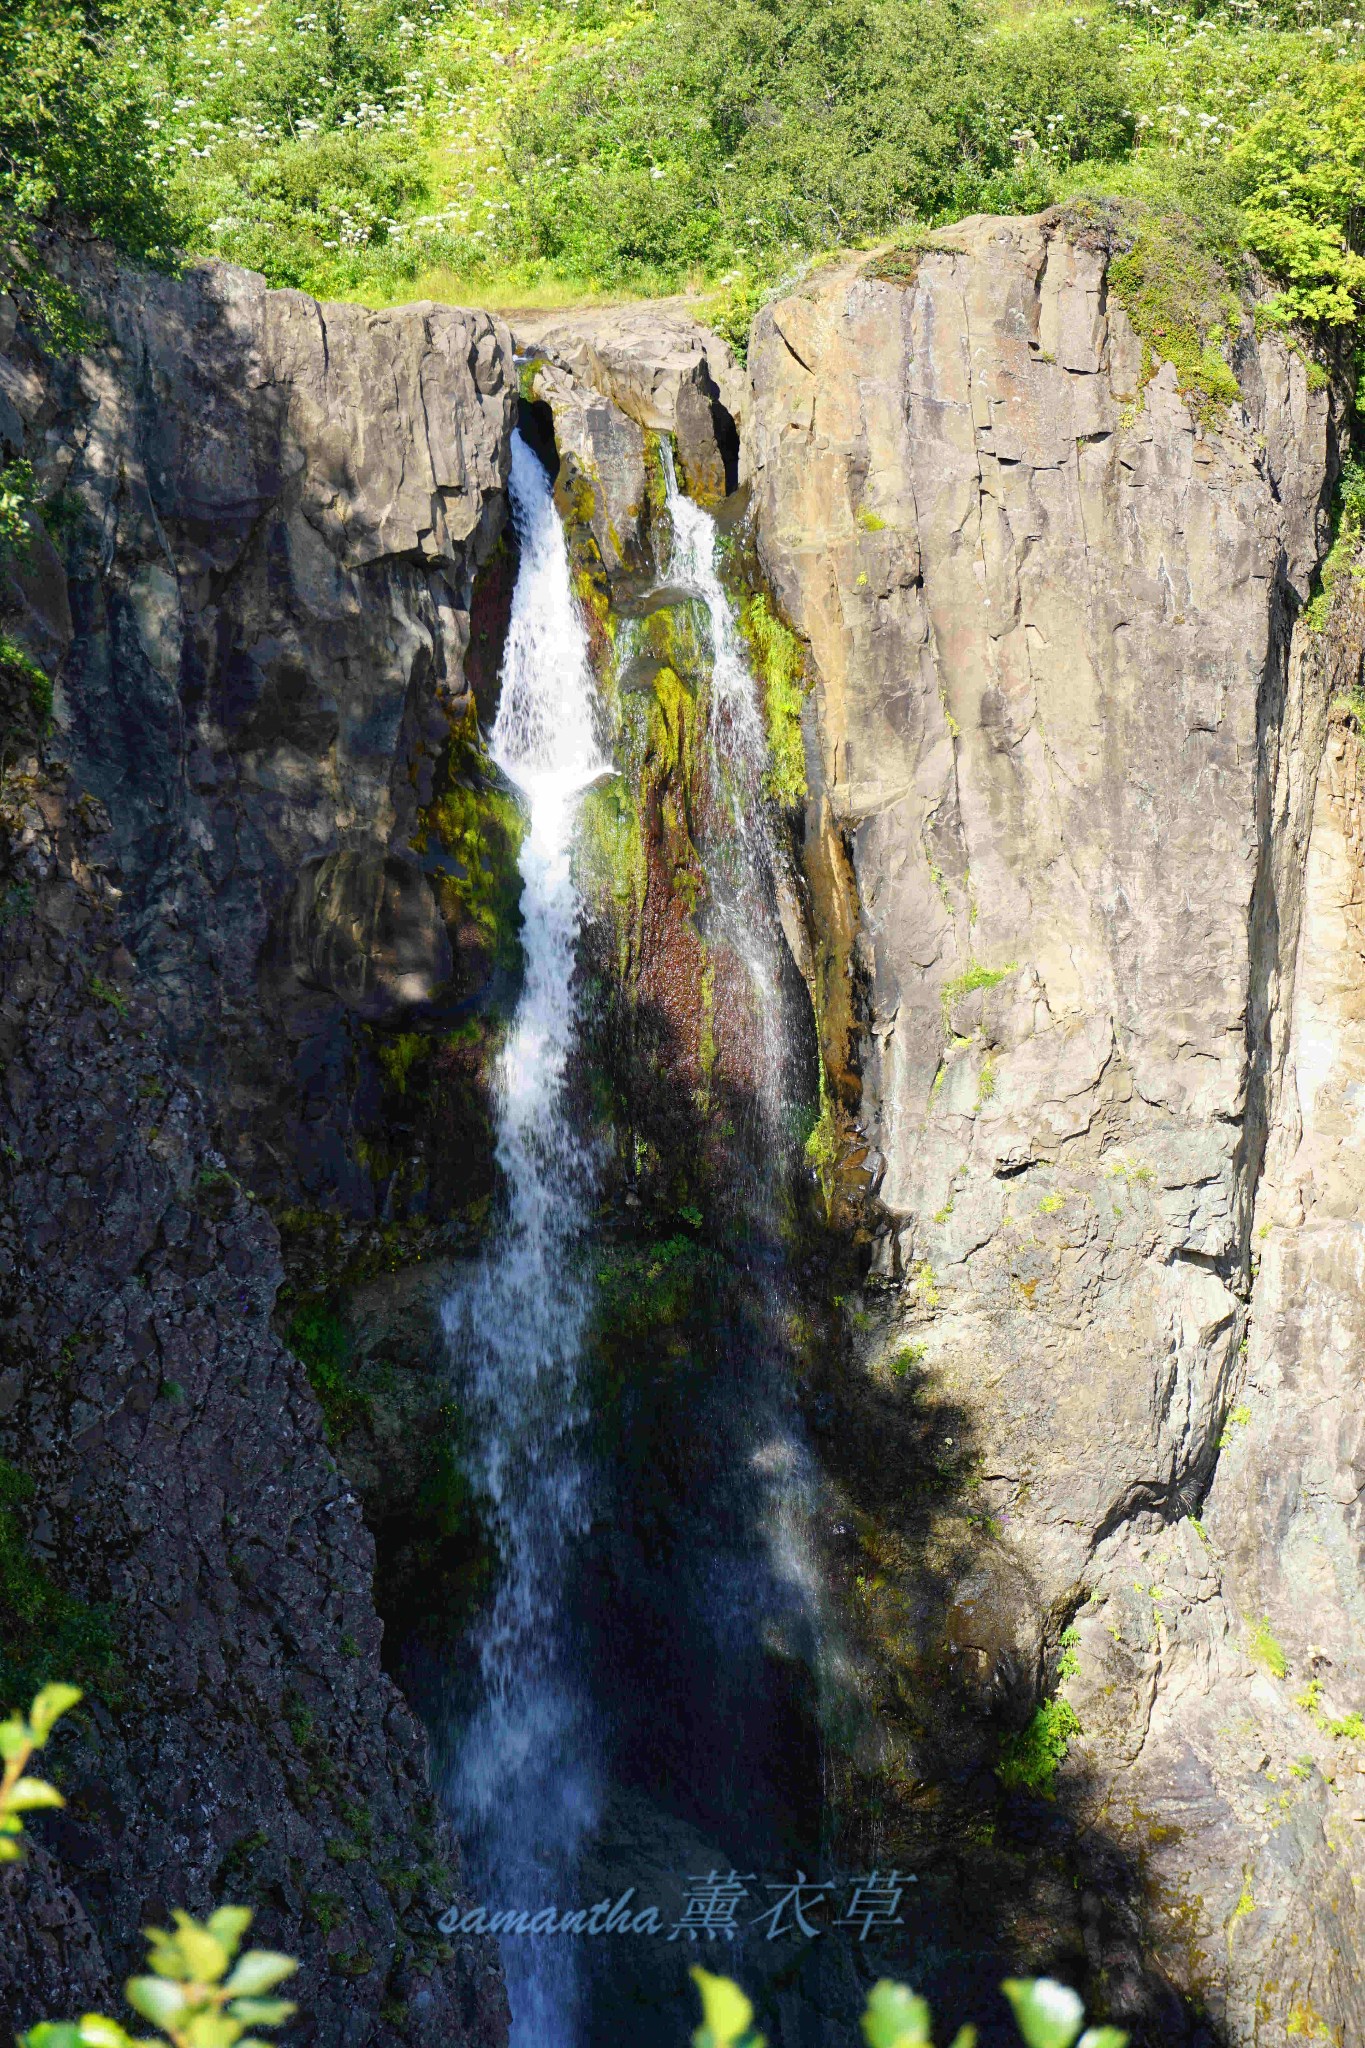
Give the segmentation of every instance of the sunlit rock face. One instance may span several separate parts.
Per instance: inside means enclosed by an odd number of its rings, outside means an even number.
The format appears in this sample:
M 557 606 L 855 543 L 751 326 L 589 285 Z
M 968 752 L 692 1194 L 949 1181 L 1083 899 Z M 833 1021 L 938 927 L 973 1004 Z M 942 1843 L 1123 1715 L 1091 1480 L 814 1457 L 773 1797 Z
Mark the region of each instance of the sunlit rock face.
M 75 777 L 108 805 L 131 948 L 181 1051 L 217 1091 L 232 1090 L 235 1158 L 261 1184 L 310 1202 L 371 1203 L 341 1104 L 329 1108 L 329 1141 L 319 1147 L 313 1070 L 354 1057 L 342 1043 L 345 1002 L 290 1009 L 297 1034 L 263 1026 L 257 968 L 271 928 L 307 920 L 295 891 L 306 865 L 343 852 L 366 872 L 407 853 L 440 780 L 453 735 L 473 718 L 466 667 L 475 576 L 498 543 L 516 391 L 507 329 L 489 315 L 427 304 L 378 313 L 267 290 L 259 276 L 211 263 L 176 279 L 130 274 L 95 260 L 80 273 L 105 330 L 87 355 L 61 363 L 12 334 L 0 377 L 22 433 L 44 442 L 43 488 L 62 487 L 73 512 L 64 562 L 48 549 L 28 574 L 23 629 L 36 654 L 59 663 L 57 718 Z M 455 957 L 430 930 L 440 885 L 432 832 L 415 890 L 389 889 L 388 918 L 360 921 L 384 945 L 423 955 L 415 976 L 360 958 L 345 970 L 367 1013 L 393 1022 L 439 987 L 456 1000 L 475 995 L 488 970 L 460 943 L 458 910 L 448 905 Z
M 759 315 L 750 351 L 749 453 L 764 570 L 812 657 L 810 858 L 857 933 L 826 953 L 845 990 L 826 1056 L 847 1075 L 877 1219 L 866 1371 L 901 1347 L 971 1430 L 980 1567 L 1026 1573 L 1051 1637 L 1080 1609 L 1067 1683 L 1082 1726 L 1067 1769 L 1077 1807 L 1146 1857 L 1166 1970 L 1244 2041 L 1277 2039 L 1297 2009 L 1359 2032 L 1358 1976 L 1340 1928 L 1359 1854 L 1338 1821 L 1358 1801 L 1292 1761 L 1323 1732 L 1291 1696 L 1315 1674 L 1340 1673 L 1333 1714 L 1358 1704 L 1357 1408 L 1350 1387 L 1361 1270 L 1354 1184 L 1356 742 L 1341 720 L 1319 778 L 1332 694 L 1351 683 L 1292 631 L 1322 547 L 1337 445 L 1330 395 L 1273 332 L 1233 345 L 1242 402 L 1199 424 L 1166 365 L 1144 382 L 1142 345 L 1106 285 L 1106 255 L 1046 217 L 962 222 L 893 279 L 864 257 L 831 265 Z M 1285 1680 L 1253 1625 L 1265 1617 L 1291 1659 Z M 1322 1892 L 1316 1920 L 1292 1903 Z M 1213 1483 L 1207 1531 L 1192 1524 Z

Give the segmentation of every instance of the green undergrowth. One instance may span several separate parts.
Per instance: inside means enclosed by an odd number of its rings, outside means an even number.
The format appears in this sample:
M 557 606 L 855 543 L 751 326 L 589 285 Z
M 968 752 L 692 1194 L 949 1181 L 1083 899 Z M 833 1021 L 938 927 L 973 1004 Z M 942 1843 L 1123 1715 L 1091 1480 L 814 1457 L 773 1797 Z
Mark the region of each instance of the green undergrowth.
M 1141 345 L 1140 384 L 1145 387 L 1163 363 L 1169 363 L 1194 416 L 1202 425 L 1213 425 L 1240 396 L 1228 350 L 1250 318 L 1250 276 L 1226 179 L 1212 171 L 1177 181 L 1157 165 L 1126 181 L 1131 189 L 1114 196 L 1080 195 L 1068 202 L 1063 217 L 1072 236 L 1108 250 L 1107 287 L 1128 316 Z
M 1365 580 L 1365 471 L 1365 464 L 1358 460 L 1348 460 L 1343 467 L 1334 505 L 1335 531 L 1332 546 L 1321 567 L 1317 588 L 1304 611 L 1304 623 L 1312 632 L 1321 633 L 1326 629 L 1336 593 L 1348 575 Z M 1354 700 L 1348 699 L 1344 707 L 1353 712 L 1359 725 L 1359 712 Z
M 304 1302 L 297 1308 L 285 1330 L 285 1341 L 303 1366 L 320 1405 L 329 1444 L 337 1445 L 355 1428 L 369 1421 L 372 1408 L 368 1396 L 359 1388 L 354 1369 L 352 1343 L 347 1325 L 331 1301 Z
M 0 632 L 0 749 L 12 754 L 15 748 L 26 745 L 35 746 L 41 741 L 51 719 L 54 694 L 52 681 L 43 669 L 13 640 Z
M 1080 1732 L 1080 1724 L 1074 1710 L 1065 1699 L 1055 1698 L 1041 1703 L 1024 1729 L 1006 1738 L 1002 1745 L 996 1774 L 1006 1790 L 1026 1790 L 1048 1797 L 1052 1796 L 1056 1774 L 1068 1754 L 1071 1738 Z
M 23 1513 L 35 1495 L 33 1481 L 12 1464 L 0 1459 L 0 1705 L 24 1699 L 59 1675 L 87 1686 L 97 1684 L 105 1698 L 119 1685 L 119 1666 L 112 1608 L 87 1604 L 54 1584 L 45 1570 L 32 1557 L 23 1533 Z

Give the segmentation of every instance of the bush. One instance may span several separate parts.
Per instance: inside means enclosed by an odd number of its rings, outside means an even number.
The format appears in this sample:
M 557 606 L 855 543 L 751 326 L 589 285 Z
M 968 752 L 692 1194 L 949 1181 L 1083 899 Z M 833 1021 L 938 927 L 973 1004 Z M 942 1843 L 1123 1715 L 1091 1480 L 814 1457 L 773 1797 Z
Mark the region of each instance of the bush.
M 1355 324 L 1365 302 L 1365 64 L 1325 66 L 1256 122 L 1230 151 L 1230 162 L 1242 201 L 1247 242 L 1285 286 L 1274 303 L 1276 317 L 1337 326 Z
M 0 274 L 42 289 L 33 236 L 38 225 L 67 213 L 136 256 L 165 261 L 183 227 L 150 152 L 155 129 L 142 64 L 125 33 L 125 13 L 116 0 L 9 0 L 0 13 L 0 213 L 14 222 L 19 234 L 0 250 Z

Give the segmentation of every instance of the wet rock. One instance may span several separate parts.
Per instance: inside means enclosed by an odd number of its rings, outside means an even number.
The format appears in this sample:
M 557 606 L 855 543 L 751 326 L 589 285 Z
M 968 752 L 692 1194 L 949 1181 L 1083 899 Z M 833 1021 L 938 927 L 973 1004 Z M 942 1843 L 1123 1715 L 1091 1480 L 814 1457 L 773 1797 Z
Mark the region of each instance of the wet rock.
M 694 319 L 683 304 L 660 302 L 652 305 L 517 316 L 515 339 L 518 350 L 541 352 L 583 384 L 601 393 L 644 429 L 674 436 L 690 492 L 705 502 L 724 495 L 740 482 L 748 382 L 727 343 Z

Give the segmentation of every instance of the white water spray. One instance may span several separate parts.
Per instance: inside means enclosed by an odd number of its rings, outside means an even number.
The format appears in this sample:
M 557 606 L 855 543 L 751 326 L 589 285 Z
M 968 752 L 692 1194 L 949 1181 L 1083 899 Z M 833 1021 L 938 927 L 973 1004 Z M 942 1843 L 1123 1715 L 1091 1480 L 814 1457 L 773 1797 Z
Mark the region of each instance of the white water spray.
M 462 1741 L 447 1791 L 484 1901 L 493 1908 L 533 1908 L 567 1895 L 577 1846 L 596 1816 L 596 1777 L 584 1699 L 566 1639 L 564 1596 L 569 1547 L 588 1523 L 577 1376 L 587 1304 L 575 1257 L 591 1188 L 592 1161 L 571 1123 L 566 1098 L 568 1064 L 579 1032 L 573 966 L 582 910 L 570 862 L 578 798 L 607 769 L 595 734 L 595 695 L 586 634 L 573 594 L 564 537 L 544 470 L 520 435 L 513 436 L 510 496 L 521 554 L 490 751 L 524 798 L 528 826 L 520 857 L 525 981 L 497 1077 L 498 1161 L 506 1188 L 507 1216 L 469 1284 L 448 1298 L 443 1317 L 478 1432 L 478 1473 L 501 1556 L 496 1597 L 477 1635 L 483 1700 Z M 516 2048 L 572 2048 L 576 2037 L 573 1944 L 513 1938 L 502 1944 Z

